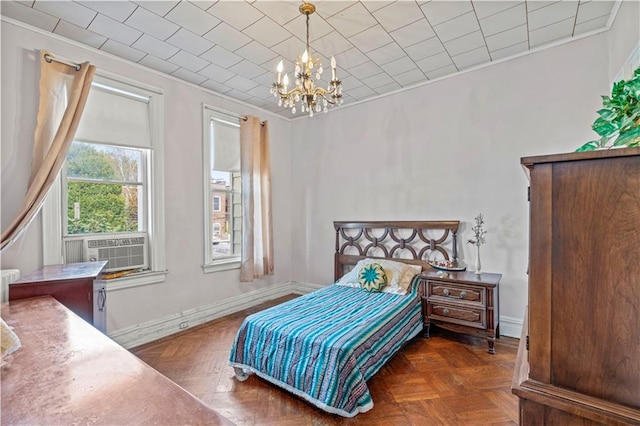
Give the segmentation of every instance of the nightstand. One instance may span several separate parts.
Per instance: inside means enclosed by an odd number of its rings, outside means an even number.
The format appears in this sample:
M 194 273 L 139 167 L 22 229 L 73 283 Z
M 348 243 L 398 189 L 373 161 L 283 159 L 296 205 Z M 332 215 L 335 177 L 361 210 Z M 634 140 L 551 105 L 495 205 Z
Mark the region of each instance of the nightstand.
M 420 276 L 419 289 L 422 302 L 422 313 L 424 325 L 424 336 L 429 338 L 430 326 L 434 325 L 451 331 L 468 334 L 480 335 L 486 338 L 489 346 L 488 353 L 495 354 L 494 342 L 499 336 L 499 298 L 498 287 L 502 274 L 484 273 L 479 275 L 472 272 L 457 272 L 439 273 L 434 270 L 426 270 Z

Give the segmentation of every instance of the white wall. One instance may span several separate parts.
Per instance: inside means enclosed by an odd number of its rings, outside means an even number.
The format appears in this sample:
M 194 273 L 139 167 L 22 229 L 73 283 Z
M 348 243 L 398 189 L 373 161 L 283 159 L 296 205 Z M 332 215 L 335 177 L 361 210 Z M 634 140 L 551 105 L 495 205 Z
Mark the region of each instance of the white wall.
M 527 301 L 528 227 L 527 179 L 520 165 L 520 157 L 572 151 L 594 136 L 590 126 L 601 101 L 599 94 L 609 91 L 607 35 L 598 35 L 421 86 L 417 88 L 308 119 L 294 121 L 292 127 L 294 224 L 292 233 L 301 246 L 293 255 L 293 278 L 300 282 L 331 283 L 334 245 L 333 220 L 438 220 L 457 219 L 464 221 L 460 241 L 465 242 L 470 235 L 470 223 L 480 211 L 485 215 L 488 242 L 481 249 L 483 271 L 503 273 L 500 289 L 500 305 L 503 328 L 509 324 L 513 333 L 521 322 Z M 462 259 L 472 265 L 474 257 L 470 245 L 462 243 Z
M 78 61 L 90 60 L 97 68 L 160 88 L 164 91 L 165 111 L 166 231 L 168 276 L 164 283 L 108 292 L 108 329 L 110 333 L 134 325 L 165 317 L 291 280 L 291 175 L 290 122 L 270 113 L 232 101 L 130 64 L 98 51 L 85 49 L 50 36 L 2 21 L 2 142 L 1 221 L 4 230 L 19 207 L 27 186 L 37 105 L 38 69 L 38 49 L 46 49 L 55 54 Z M 275 276 L 251 283 L 239 283 L 239 270 L 203 274 L 201 266 L 203 260 L 202 139 L 202 102 L 243 115 L 255 115 L 270 122 L 275 245 Z M 22 239 L 2 253 L 1 268 L 19 268 L 24 275 L 42 265 L 41 219 L 39 215 Z
M 609 79 L 613 80 L 620 70 L 623 64 L 628 58 L 632 50 L 638 47 L 640 40 L 640 2 L 636 1 L 623 1 L 611 29 L 607 34 L 609 41 Z

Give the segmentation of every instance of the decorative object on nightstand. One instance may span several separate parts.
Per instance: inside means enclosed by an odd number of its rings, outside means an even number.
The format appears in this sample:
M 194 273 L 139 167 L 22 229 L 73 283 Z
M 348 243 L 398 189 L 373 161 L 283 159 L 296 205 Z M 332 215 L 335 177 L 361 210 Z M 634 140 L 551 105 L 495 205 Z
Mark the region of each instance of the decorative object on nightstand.
M 422 311 L 425 337 L 429 337 L 431 324 L 441 328 L 460 333 L 479 335 L 487 339 L 490 354 L 495 354 L 494 342 L 499 336 L 499 298 L 498 287 L 502 274 L 486 273 L 480 275 L 470 272 L 450 272 L 443 275 L 442 271 L 426 270 L 420 276 L 419 288 L 422 302 Z
M 485 239 L 486 232 L 483 228 L 484 220 L 482 213 L 475 217 L 475 226 L 471 228 L 474 235 L 473 238 L 469 239 L 468 243 L 475 245 L 476 249 L 475 268 L 475 273 L 479 275 L 481 274 L 480 246 L 486 242 Z

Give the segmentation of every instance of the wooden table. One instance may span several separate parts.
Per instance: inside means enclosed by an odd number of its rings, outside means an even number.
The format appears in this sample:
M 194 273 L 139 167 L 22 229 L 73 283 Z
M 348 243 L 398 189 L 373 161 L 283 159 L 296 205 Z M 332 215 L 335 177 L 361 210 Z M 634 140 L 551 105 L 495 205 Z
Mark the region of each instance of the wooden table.
M 94 424 L 99 425 L 164 424 L 168 425 L 199 424 L 233 424 L 183 389 L 118 345 L 51 297 L 46 296 L 9 302 L 2 306 L 2 317 L 14 330 L 22 342 L 22 347 L 4 359 L 5 363 L 1 368 L 1 392 L 2 408 L 0 416 L 0 424 Z

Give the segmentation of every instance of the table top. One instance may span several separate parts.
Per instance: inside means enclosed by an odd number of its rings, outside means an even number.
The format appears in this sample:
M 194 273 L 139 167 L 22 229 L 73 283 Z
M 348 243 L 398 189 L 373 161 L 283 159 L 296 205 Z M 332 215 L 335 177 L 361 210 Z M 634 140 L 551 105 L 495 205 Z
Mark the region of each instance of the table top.
M 77 279 L 96 278 L 105 266 L 108 261 L 103 261 L 86 262 L 50 265 L 46 265 L 26 275 L 12 284 L 30 283 Z
M 2 306 L 2 317 L 15 331 L 23 346 L 3 359 L 5 363 L 1 368 L 1 391 L 2 408 L 0 416 L 0 424 L 165 424 L 169 425 L 188 424 L 233 424 L 225 418 L 94 328 L 50 296 L 12 301 Z
M 454 272 L 442 271 L 431 268 L 423 271 L 420 275 L 425 279 L 442 280 L 452 280 L 478 285 L 493 286 L 497 286 L 503 274 L 493 273 L 486 273 L 476 274 L 475 272 L 467 271 Z

